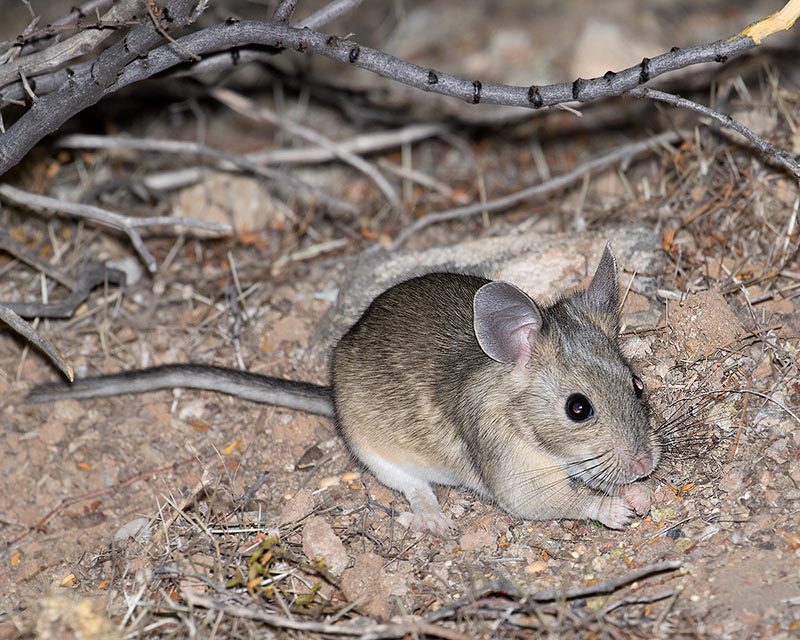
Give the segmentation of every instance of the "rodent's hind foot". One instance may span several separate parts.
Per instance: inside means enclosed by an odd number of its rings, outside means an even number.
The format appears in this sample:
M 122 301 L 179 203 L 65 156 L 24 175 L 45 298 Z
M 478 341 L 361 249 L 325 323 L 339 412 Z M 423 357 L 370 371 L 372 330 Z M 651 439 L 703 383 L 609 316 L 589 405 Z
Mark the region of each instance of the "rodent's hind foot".
M 423 532 L 429 532 L 440 537 L 446 537 L 451 529 L 455 526 L 454 522 L 448 518 L 440 511 L 433 513 L 421 514 L 409 512 L 403 512 L 397 517 L 397 521 L 404 527 L 412 531 Z
M 401 513 L 397 520 L 404 526 L 414 531 L 429 532 L 441 537 L 446 537 L 450 529 L 454 527 L 454 523 L 444 515 L 436 497 L 428 483 L 416 481 L 414 486 L 406 488 L 404 493 L 411 506 L 412 512 Z
M 411 512 L 401 513 L 397 519 L 405 527 L 414 531 L 429 532 L 442 537 L 447 536 L 449 529 L 454 527 L 454 523 L 444 515 L 428 479 L 429 471 L 414 466 L 398 464 L 374 453 L 361 450 L 356 453 L 383 484 L 402 492 L 410 504 Z

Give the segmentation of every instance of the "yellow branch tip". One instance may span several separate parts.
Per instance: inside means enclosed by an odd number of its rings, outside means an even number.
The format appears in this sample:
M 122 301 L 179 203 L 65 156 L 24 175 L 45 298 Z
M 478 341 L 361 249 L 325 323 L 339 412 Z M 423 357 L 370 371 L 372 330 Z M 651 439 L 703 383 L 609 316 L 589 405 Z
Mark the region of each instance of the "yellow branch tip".
M 763 39 L 781 30 L 787 30 L 791 28 L 800 15 L 800 0 L 790 0 L 781 10 L 751 24 L 739 33 L 737 37 L 749 37 L 754 41 L 756 45 L 760 45 Z

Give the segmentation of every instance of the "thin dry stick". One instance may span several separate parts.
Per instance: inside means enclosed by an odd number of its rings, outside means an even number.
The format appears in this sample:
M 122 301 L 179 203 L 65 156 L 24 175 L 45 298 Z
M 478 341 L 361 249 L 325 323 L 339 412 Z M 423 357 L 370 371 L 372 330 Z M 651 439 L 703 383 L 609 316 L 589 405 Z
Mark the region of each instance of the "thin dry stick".
M 288 22 L 295 9 L 298 0 L 281 0 L 273 15 L 273 20 L 281 22 Z
M 337 0 L 295 24 L 299 28 L 317 29 L 323 26 L 359 6 L 364 0 Z
M 747 139 L 764 156 L 773 158 L 781 165 L 787 169 L 795 176 L 800 177 L 800 165 L 789 152 L 779 149 L 759 136 L 755 132 L 731 117 L 720 113 L 706 106 L 673 94 L 644 87 L 640 87 L 632 90 L 628 93 L 635 97 L 654 100 L 666 103 L 673 106 L 687 109 L 708 117 L 724 127 L 732 129 Z
M 27 29 L 13 41 L 7 41 L 0 43 L 0 48 L 8 48 L 6 52 L 0 55 L 0 65 L 20 56 L 30 56 L 33 52 L 44 48 L 45 42 L 62 33 L 64 30 L 79 28 L 98 28 L 102 23 L 101 12 L 105 12 L 114 4 L 114 0 L 89 0 L 78 6 L 73 6 L 69 13 L 65 16 L 49 23 L 42 29 Z M 90 20 L 93 15 L 96 22 L 81 22 L 83 18 Z M 39 16 L 34 21 L 39 22 Z
M 662 573 L 674 571 L 680 568 L 683 563 L 679 560 L 670 560 L 643 566 L 632 572 L 590 586 L 565 590 L 557 590 L 537 592 L 530 594 L 524 592 L 511 583 L 504 580 L 491 582 L 482 586 L 477 593 L 470 594 L 447 604 L 423 618 L 429 622 L 434 622 L 452 617 L 464 608 L 472 606 L 491 595 L 500 593 L 505 594 L 506 598 L 512 598 L 518 600 L 520 604 L 533 602 L 538 603 L 559 602 L 599 595 L 607 595 L 615 592 L 625 586 L 642 579 Z
M 800 0 L 789 0 L 783 8 L 767 17 L 752 23 L 738 35 L 751 38 L 758 46 L 762 40 L 770 35 L 782 30 L 788 30 L 792 27 L 800 15 Z
M 388 160 L 382 158 L 377 161 L 379 166 L 405 180 L 416 183 L 430 190 L 435 191 L 449 199 L 456 199 L 454 190 L 448 185 L 430 176 L 429 174 L 410 168 L 399 166 Z
M 18 333 L 45 353 L 48 357 L 71 382 L 74 378 L 73 368 L 66 360 L 55 346 L 37 333 L 33 326 L 24 320 L 12 310 L 0 304 L 0 320 L 13 330 Z
M 260 608 L 243 606 L 239 604 L 230 604 L 197 594 L 188 589 L 181 593 L 189 606 L 200 607 L 225 613 L 236 618 L 255 620 L 279 629 L 289 629 L 314 633 L 365 638 L 402 638 L 408 635 L 424 635 L 452 640 L 466 640 L 466 636 L 454 630 L 423 622 L 415 622 L 392 624 L 366 623 L 362 622 L 334 624 L 297 620 L 267 612 Z
M 749 402 L 750 394 L 745 394 L 739 416 L 738 424 L 729 456 L 729 462 L 734 462 L 740 441 L 744 428 L 746 415 Z
M 358 156 L 343 149 L 336 142 L 314 130 L 282 117 L 268 109 L 257 105 L 252 101 L 234 92 L 224 88 L 211 88 L 210 94 L 224 104 L 241 115 L 253 120 L 267 123 L 285 130 L 291 134 L 318 145 L 334 154 L 340 159 L 364 174 L 372 180 L 395 209 L 400 209 L 400 200 L 393 187 L 375 167 Z
M 5 251 L 20 261 L 33 267 L 38 271 L 43 273 L 55 281 L 72 290 L 76 289 L 77 284 L 76 280 L 67 274 L 61 271 L 43 259 L 23 245 L 13 240 L 4 229 L 0 228 L 0 249 Z
M 723 391 L 726 393 L 732 393 L 751 394 L 766 400 L 774 404 L 784 411 L 795 420 L 794 421 L 800 424 L 800 417 L 790 409 L 786 405 L 765 393 L 750 389 L 732 389 Z M 720 392 L 707 392 L 710 393 L 718 393 Z
M 790 409 L 786 405 L 765 393 L 750 389 L 738 388 L 732 389 L 723 389 L 711 390 L 697 393 L 690 396 L 684 396 L 679 402 L 686 403 L 698 398 L 723 394 L 750 394 L 766 400 L 776 405 L 790 416 L 796 422 L 800 425 L 800 417 Z
M 672 590 L 667 590 L 652 595 L 646 596 L 639 595 L 614 601 L 606 606 L 599 612 L 599 616 L 604 616 L 619 608 L 632 605 L 641 604 L 648 604 L 660 601 L 665 599 L 674 597 L 680 591 Z
M 391 149 L 445 134 L 450 130 L 446 125 L 438 123 L 421 123 L 408 125 L 397 129 L 386 131 L 379 131 L 357 135 L 350 139 L 336 142 L 337 151 L 361 155 L 369 153 Z M 318 146 L 300 148 L 271 150 L 254 152 L 246 156 L 249 160 L 264 164 L 311 164 L 328 162 L 338 157 L 336 151 Z
M 63 147 L 73 149 L 130 149 L 142 151 L 186 155 L 204 156 L 217 161 L 221 169 L 233 169 L 250 173 L 277 183 L 289 183 L 300 189 L 308 192 L 336 213 L 353 214 L 359 212 L 357 207 L 320 189 L 282 170 L 262 167 L 248 158 L 216 149 L 207 145 L 194 142 L 145 138 L 129 138 L 118 136 L 105 136 L 74 134 L 59 138 L 58 144 Z
M 546 195 L 563 189 L 579 181 L 585 176 L 605 169 L 617 163 L 629 160 L 645 152 L 655 150 L 661 145 L 669 144 L 682 138 L 684 134 L 678 131 L 670 131 L 646 140 L 626 145 L 583 164 L 567 173 L 544 182 L 494 200 L 425 215 L 401 232 L 392 244 L 390 249 L 396 249 L 403 245 L 412 235 L 433 224 L 470 216 L 485 212 L 494 212 L 504 210 L 522 201 Z
M 0 188 L 0 198 L 17 205 L 42 213 L 53 213 L 90 220 L 99 224 L 122 231 L 129 237 L 134 247 L 150 271 L 154 273 L 157 269 L 156 261 L 147 249 L 140 234 L 135 228 L 159 225 L 177 226 L 200 229 L 227 236 L 233 230 L 227 224 L 197 220 L 185 217 L 155 216 L 138 218 L 126 216 L 94 206 L 68 202 L 23 191 L 4 183 Z
M 183 51 L 187 58 L 195 62 L 199 62 L 202 58 L 188 50 L 175 40 L 160 23 L 161 18 L 165 18 L 169 19 L 164 10 L 156 10 L 156 3 L 149 0 L 146 4 L 148 14 L 155 28 L 162 36 L 166 40 L 167 40 Z
M 36 317 L 43 318 L 72 318 L 77 308 L 88 299 L 93 289 L 98 286 L 107 284 L 120 285 L 125 285 L 125 274 L 117 269 L 109 268 L 102 264 L 88 264 L 81 272 L 76 280 L 74 289 L 70 295 L 60 302 L 30 303 L 22 303 L 0 302 L 14 312 L 23 317 L 30 318 Z
M 391 131 L 362 134 L 339 143 L 340 148 L 352 153 L 361 154 L 390 149 L 446 133 L 448 127 L 438 124 L 415 124 Z M 261 164 L 280 164 L 284 165 L 321 163 L 333 160 L 337 157 L 333 152 L 319 147 L 305 147 L 294 149 L 283 149 L 255 152 L 244 156 L 247 160 Z M 183 187 L 198 182 L 205 174 L 205 169 L 197 167 L 189 167 L 173 171 L 162 171 L 145 176 L 142 181 L 147 187 L 157 190 L 170 190 Z M 110 140 L 109 145 L 113 145 L 114 137 L 82 135 L 79 138 L 91 146 L 97 143 L 97 148 L 104 147 L 103 139 Z M 65 136 L 73 140 L 73 136 Z
M 55 43 L 43 50 L 26 56 L 21 57 L 0 67 L 0 87 L 16 80 L 21 72 L 30 77 L 55 69 L 76 58 L 92 51 L 104 41 L 112 36 L 115 31 L 109 25 L 118 24 L 124 27 L 126 22 L 135 16 L 137 11 L 141 10 L 143 3 L 139 0 L 124 0 L 113 5 L 107 13 L 102 16 L 102 21 L 104 28 L 87 29 L 61 42 Z
M 627 585 L 647 577 L 662 573 L 675 571 L 681 568 L 682 560 L 668 560 L 643 566 L 629 573 L 584 587 L 565 590 L 556 590 L 537 592 L 527 596 L 528 601 L 547 602 L 563 600 L 568 600 L 612 593 Z

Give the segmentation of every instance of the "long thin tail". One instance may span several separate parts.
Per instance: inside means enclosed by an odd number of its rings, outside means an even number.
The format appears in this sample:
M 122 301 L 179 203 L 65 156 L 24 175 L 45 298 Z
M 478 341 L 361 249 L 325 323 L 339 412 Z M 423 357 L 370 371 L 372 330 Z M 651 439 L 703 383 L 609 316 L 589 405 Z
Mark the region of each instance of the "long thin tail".
M 70 384 L 65 382 L 43 384 L 33 388 L 28 395 L 29 400 L 36 402 L 47 402 L 64 399 L 76 399 L 102 397 L 148 392 L 162 389 L 185 388 L 209 390 L 231 395 L 255 402 L 275 405 L 333 417 L 334 411 L 329 387 L 309 383 L 278 378 L 222 367 L 207 365 L 171 364 L 128 372 L 80 379 Z

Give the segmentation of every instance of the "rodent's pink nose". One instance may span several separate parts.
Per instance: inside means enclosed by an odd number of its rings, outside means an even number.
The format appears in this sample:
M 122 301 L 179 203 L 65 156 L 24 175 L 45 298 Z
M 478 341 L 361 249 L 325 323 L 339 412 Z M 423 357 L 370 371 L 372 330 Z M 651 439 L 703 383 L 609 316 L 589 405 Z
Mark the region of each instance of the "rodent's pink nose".
M 631 471 L 639 477 L 643 477 L 648 475 L 653 471 L 654 467 L 653 459 L 650 454 L 645 453 L 631 458 L 630 467 Z

